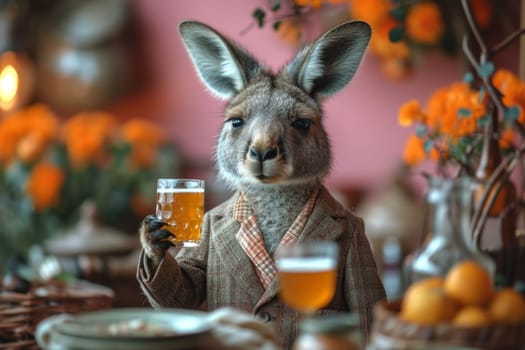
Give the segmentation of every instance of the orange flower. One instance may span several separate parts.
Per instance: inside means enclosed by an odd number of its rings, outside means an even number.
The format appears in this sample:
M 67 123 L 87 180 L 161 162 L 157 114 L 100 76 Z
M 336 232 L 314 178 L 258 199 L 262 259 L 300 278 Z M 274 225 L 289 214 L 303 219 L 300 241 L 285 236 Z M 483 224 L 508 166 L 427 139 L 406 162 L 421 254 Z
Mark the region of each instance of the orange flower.
M 16 155 L 26 162 L 35 161 L 45 150 L 48 145 L 56 136 L 58 128 L 58 119 L 51 110 L 42 104 L 36 104 L 12 114 L 0 121 L 0 163 L 7 164 L 13 160 Z
M 427 105 L 427 125 L 433 130 L 437 130 L 440 134 L 447 135 L 453 143 L 459 138 L 473 133 L 477 127 L 477 122 L 485 113 L 485 107 L 478 102 L 479 96 L 479 92 L 471 89 L 466 83 L 456 83 L 438 90 L 431 96 Z
M 410 50 L 406 42 L 402 41 L 396 42 L 392 42 L 389 38 L 389 34 L 390 30 L 398 24 L 392 19 L 387 19 L 379 24 L 374 28 L 370 44 L 371 51 L 381 57 L 389 57 L 399 59 L 407 59 L 410 55 Z
M 26 163 L 29 163 L 38 159 L 42 157 L 45 152 L 48 141 L 42 137 L 42 135 L 37 132 L 28 135 L 20 140 L 18 144 L 16 152 L 19 159 Z
M 390 30 L 396 26 L 397 24 L 393 19 L 389 19 L 384 21 L 376 27 L 372 35 L 370 43 L 370 48 L 373 52 L 379 56 L 384 57 L 392 57 L 396 58 L 405 59 L 410 56 L 410 49 L 405 41 L 392 42 L 389 37 Z
M 407 126 L 417 123 L 421 125 L 417 132 L 417 137 L 413 136 L 408 141 L 404 151 L 403 158 L 408 165 L 415 165 L 424 159 L 425 153 L 429 159 L 445 161 L 449 158 L 457 158 L 466 147 L 476 146 L 472 142 L 482 136 L 482 122 L 486 123 L 490 117 L 488 109 L 490 101 L 487 93 L 480 94 L 480 90 L 473 89 L 467 82 L 457 82 L 439 89 L 432 93 L 423 111 L 416 100 L 410 101 L 401 106 L 398 117 L 400 125 Z M 492 76 L 492 82 L 501 94 L 503 104 L 507 107 L 518 107 L 520 112 L 518 122 L 525 122 L 525 84 L 516 75 L 509 71 L 500 69 Z M 501 130 L 498 139 L 500 150 L 512 150 L 516 147 L 515 142 L 518 137 L 515 128 L 504 119 L 500 121 Z M 427 139 L 433 140 L 433 144 L 431 150 L 425 143 Z
M 508 128 L 501 132 L 499 140 L 499 145 L 501 149 L 509 149 L 513 147 L 515 139 L 516 139 L 516 132 L 512 129 Z
M 406 142 L 402 157 L 404 162 L 408 165 L 411 166 L 417 165 L 426 159 L 426 154 L 424 148 L 424 141 L 416 135 L 411 135 Z
M 36 211 L 40 212 L 56 203 L 59 197 L 60 191 L 65 180 L 65 174 L 61 168 L 46 162 L 41 162 L 34 167 L 26 183 L 26 192 L 32 199 Z
M 144 119 L 139 118 L 135 118 L 130 120 L 123 124 L 121 131 L 121 135 L 123 140 L 132 144 L 137 143 L 145 143 L 154 145 L 158 145 L 164 142 L 165 137 L 164 134 L 158 126 Z
M 419 105 L 418 101 L 412 100 L 402 105 L 398 116 L 400 125 L 407 126 L 417 123 L 423 125 L 426 129 L 425 133 L 433 139 L 434 143 L 433 148 L 424 152 L 424 142 L 419 135 L 408 140 L 403 157 L 407 165 L 415 165 L 424 160 L 425 156 L 433 160 L 444 160 L 450 157 L 450 153 L 462 138 L 473 135 L 479 131 L 479 119 L 485 116 L 486 112 L 485 103 L 479 103 L 479 91 L 471 89 L 467 83 L 459 82 L 436 90 L 429 99 L 423 111 Z M 510 143 L 511 135 L 506 135 L 505 141 Z
M 429 153 L 428 157 L 432 160 L 436 162 L 440 159 L 442 159 L 443 160 L 448 158 L 448 155 L 447 146 L 442 144 L 442 145 L 439 146 L 442 148 L 438 149 L 437 147 L 432 147 Z
M 385 75 L 393 80 L 399 80 L 406 77 L 410 73 L 411 69 L 411 65 L 408 60 L 400 59 L 390 57 L 382 58 L 381 65 L 381 70 Z
M 323 0 L 294 0 L 295 4 L 299 6 L 310 7 L 316 8 L 320 8 L 323 2 Z
M 74 116 L 64 124 L 62 136 L 67 147 L 69 158 L 72 165 L 76 168 L 81 168 L 91 162 L 95 161 L 100 154 L 112 135 L 116 128 L 116 122 L 113 116 L 107 113 L 99 112 L 82 112 Z
M 421 109 L 419 101 L 415 100 L 412 100 L 402 105 L 399 112 L 399 116 L 398 120 L 400 125 L 405 127 L 406 126 L 411 126 L 414 122 L 419 121 L 424 122 L 425 117 Z
M 495 86 L 503 92 L 507 91 L 515 87 L 520 84 L 519 78 L 512 72 L 506 69 L 498 69 L 494 74 L 492 81 Z
M 440 9 L 437 4 L 430 2 L 420 2 L 411 7 L 407 14 L 405 22 L 407 35 L 415 41 L 422 44 L 433 45 L 439 42 L 444 32 L 444 24 L 441 15 Z
M 137 118 L 130 120 L 123 125 L 121 131 L 121 136 L 124 141 L 132 145 L 132 157 L 133 165 L 139 167 L 149 167 L 153 165 L 156 160 L 156 156 L 158 148 L 164 140 L 164 135 L 160 129 L 154 124 L 143 119 Z
M 389 17 L 389 14 L 393 7 L 392 5 L 392 1 L 388 0 L 350 0 L 350 14 L 352 18 L 363 20 L 369 23 L 372 27 L 376 27 Z
M 492 80 L 494 85 L 503 95 L 503 102 L 506 107 L 520 107 L 520 113 L 517 120 L 521 123 L 525 123 L 525 83 L 520 80 L 516 75 L 509 71 L 504 69 L 499 69 L 494 75 Z
M 295 22 L 284 20 L 279 26 L 277 32 L 278 37 L 285 42 L 291 44 L 297 44 L 301 37 L 301 32 L 299 26 Z

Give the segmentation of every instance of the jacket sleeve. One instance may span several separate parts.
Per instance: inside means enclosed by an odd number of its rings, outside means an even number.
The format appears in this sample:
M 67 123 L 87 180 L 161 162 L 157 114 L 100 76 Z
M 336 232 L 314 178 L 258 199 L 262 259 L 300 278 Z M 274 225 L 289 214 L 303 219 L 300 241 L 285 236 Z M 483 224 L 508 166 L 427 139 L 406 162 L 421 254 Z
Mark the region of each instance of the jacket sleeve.
M 354 216 L 349 224 L 354 227 L 350 248 L 348 252 L 346 273 L 347 287 L 349 289 L 345 294 L 348 298 L 347 303 L 352 306 L 352 309 L 358 311 L 360 318 L 361 328 L 364 339 L 368 342 L 370 334 L 372 319 L 373 306 L 378 302 L 386 299 L 385 291 L 381 280 L 378 274 L 374 257 L 371 250 L 369 242 L 365 234 L 363 219 Z
M 209 232 L 210 224 L 208 215 L 205 215 L 201 232 L 201 243 L 198 247 L 180 248 L 168 250 L 156 269 L 153 270 L 143 249 L 140 255 L 137 270 L 137 279 L 141 289 L 150 303 L 154 307 L 168 307 L 197 308 L 206 300 L 206 273 L 209 239 Z

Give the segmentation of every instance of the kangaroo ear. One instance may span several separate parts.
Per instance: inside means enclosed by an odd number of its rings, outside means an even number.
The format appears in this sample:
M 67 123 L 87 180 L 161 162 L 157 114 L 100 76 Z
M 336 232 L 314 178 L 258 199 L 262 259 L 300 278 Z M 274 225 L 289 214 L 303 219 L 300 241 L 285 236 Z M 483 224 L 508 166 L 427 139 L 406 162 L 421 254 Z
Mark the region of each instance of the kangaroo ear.
M 189 54 L 200 78 L 209 89 L 221 99 L 229 99 L 245 87 L 250 80 L 261 71 L 261 67 L 254 58 L 253 58 L 241 48 L 231 43 L 217 32 L 208 26 L 198 22 L 192 21 L 184 21 L 179 26 L 179 31 Z
M 353 77 L 362 59 L 371 36 L 371 28 L 367 23 L 360 21 L 351 21 L 339 25 L 326 33 L 315 42 L 299 52 L 292 62 L 285 67 L 284 72 L 291 77 L 295 82 L 299 86 L 312 96 L 321 99 L 334 94 L 346 86 Z

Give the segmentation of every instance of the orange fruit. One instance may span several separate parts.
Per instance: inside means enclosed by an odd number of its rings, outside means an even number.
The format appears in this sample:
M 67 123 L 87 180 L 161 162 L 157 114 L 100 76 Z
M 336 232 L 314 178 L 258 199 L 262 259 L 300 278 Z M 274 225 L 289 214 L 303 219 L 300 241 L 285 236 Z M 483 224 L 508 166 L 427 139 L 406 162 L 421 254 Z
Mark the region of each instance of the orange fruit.
M 452 320 L 452 324 L 456 326 L 463 327 L 479 327 L 486 326 L 491 324 L 491 317 L 486 309 L 478 306 L 467 306 L 460 309 L 456 314 Z
M 400 313 L 400 318 L 405 321 L 421 325 L 435 325 L 444 322 L 450 321 L 454 315 L 457 309 L 457 305 L 451 298 L 447 296 L 443 289 L 444 280 L 440 277 L 430 277 L 412 284 L 407 290 L 403 298 Z
M 451 268 L 445 277 L 444 286 L 444 291 L 452 298 L 462 305 L 483 306 L 489 302 L 493 294 L 493 283 L 488 271 L 479 264 L 471 260 L 466 260 L 457 264 Z
M 509 287 L 500 289 L 496 292 L 488 308 L 489 315 L 490 315 L 494 322 L 510 324 L 521 323 L 525 322 L 525 299 L 520 293 Z

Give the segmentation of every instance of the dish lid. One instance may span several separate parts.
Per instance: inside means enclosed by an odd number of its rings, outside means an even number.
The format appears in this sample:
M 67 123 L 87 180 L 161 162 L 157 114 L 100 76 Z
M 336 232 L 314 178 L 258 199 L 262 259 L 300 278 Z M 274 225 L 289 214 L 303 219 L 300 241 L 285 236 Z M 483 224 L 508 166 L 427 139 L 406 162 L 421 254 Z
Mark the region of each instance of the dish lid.
M 96 204 L 92 201 L 87 201 L 82 205 L 81 212 L 81 216 L 78 222 L 74 227 L 64 230 L 45 242 L 45 247 L 48 252 L 54 255 L 61 256 L 68 256 L 85 254 L 88 255 L 105 255 L 129 253 L 138 246 L 138 242 L 136 238 L 115 229 L 101 225 L 96 218 Z

